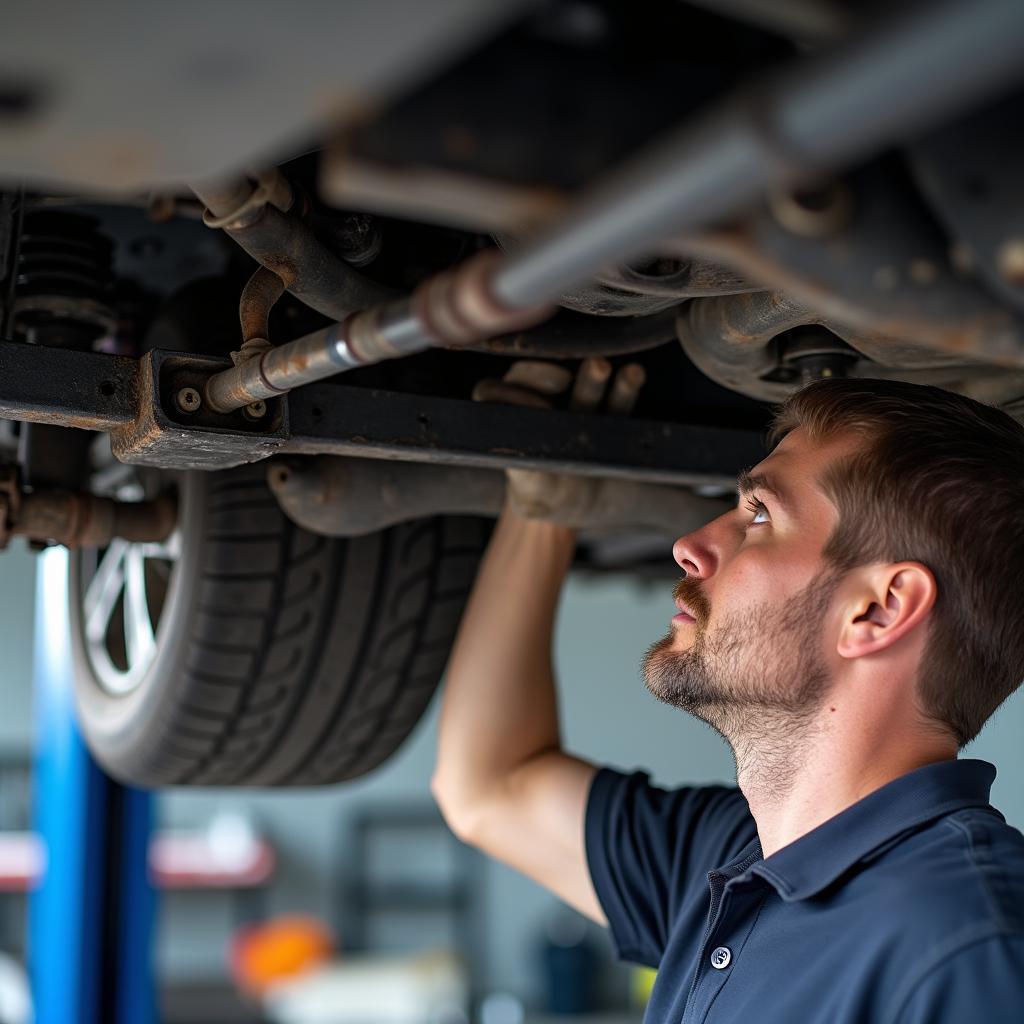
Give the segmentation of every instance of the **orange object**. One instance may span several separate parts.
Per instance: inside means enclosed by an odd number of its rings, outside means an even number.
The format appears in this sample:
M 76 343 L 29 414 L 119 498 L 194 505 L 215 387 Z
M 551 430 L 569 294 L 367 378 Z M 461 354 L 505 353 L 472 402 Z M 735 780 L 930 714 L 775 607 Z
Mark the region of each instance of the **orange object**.
M 290 916 L 276 919 L 262 924 L 245 926 L 236 933 L 231 942 L 229 959 L 232 976 L 240 989 L 251 995 L 260 996 L 276 981 L 294 977 L 326 962 L 334 952 L 334 940 L 328 928 L 314 917 Z

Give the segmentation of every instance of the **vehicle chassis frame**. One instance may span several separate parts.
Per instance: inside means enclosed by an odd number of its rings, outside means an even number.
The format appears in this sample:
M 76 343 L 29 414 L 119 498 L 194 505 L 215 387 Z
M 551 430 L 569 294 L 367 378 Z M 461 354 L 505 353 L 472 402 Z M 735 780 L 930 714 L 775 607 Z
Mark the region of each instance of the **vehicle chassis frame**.
M 328 382 L 305 386 L 267 403 L 266 415 L 255 421 L 244 410 L 226 414 L 180 412 L 174 398 L 182 387 L 201 387 L 206 378 L 230 364 L 224 359 L 154 350 L 137 359 L 107 354 L 53 349 L 11 341 L 0 341 L 0 417 L 110 433 L 113 453 L 124 462 L 174 470 L 228 468 L 274 456 L 326 454 L 493 468 L 510 467 L 689 486 L 730 486 L 736 473 L 764 457 L 763 439 L 758 431 L 489 404 Z

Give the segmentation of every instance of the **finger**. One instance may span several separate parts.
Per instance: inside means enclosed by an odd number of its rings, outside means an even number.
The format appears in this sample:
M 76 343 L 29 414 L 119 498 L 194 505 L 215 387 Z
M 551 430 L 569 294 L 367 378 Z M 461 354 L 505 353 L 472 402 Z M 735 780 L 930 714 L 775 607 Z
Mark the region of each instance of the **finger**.
M 489 402 L 545 409 L 551 409 L 551 403 L 546 399 L 532 390 L 517 384 L 511 384 L 501 380 L 493 379 L 483 379 L 476 384 L 472 392 L 472 400 L 480 402 Z
M 547 395 L 557 395 L 568 389 L 573 379 L 572 371 L 568 368 L 555 363 L 535 360 L 519 360 L 504 374 L 503 380 L 508 383 L 522 386 Z
M 578 370 L 570 401 L 570 410 L 580 412 L 592 412 L 599 406 L 612 370 L 611 364 L 603 357 L 585 359 Z
M 611 386 L 607 403 L 608 412 L 614 415 L 628 415 L 633 411 L 640 392 L 646 380 L 646 372 L 643 366 L 637 363 L 631 363 L 621 367 L 616 374 Z

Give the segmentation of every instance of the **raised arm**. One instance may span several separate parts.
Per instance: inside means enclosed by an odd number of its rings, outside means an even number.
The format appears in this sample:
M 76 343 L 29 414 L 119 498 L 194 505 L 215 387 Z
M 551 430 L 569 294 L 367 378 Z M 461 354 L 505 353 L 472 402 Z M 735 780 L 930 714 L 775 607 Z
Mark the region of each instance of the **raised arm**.
M 587 868 L 583 834 L 585 806 L 595 767 L 562 751 L 551 657 L 554 618 L 560 592 L 574 547 L 573 531 L 553 523 L 524 519 L 507 510 L 498 522 L 461 625 L 449 667 L 440 724 L 437 762 L 431 788 L 450 827 L 461 839 L 530 876 L 590 918 L 605 923 Z

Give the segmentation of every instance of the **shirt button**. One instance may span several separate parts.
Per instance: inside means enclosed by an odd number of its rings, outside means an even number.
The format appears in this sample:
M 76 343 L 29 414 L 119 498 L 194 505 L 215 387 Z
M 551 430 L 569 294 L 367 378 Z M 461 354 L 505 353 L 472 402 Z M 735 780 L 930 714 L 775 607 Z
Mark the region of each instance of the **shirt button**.
M 718 946 L 711 954 L 710 958 L 712 966 L 716 969 L 721 970 L 729 966 L 732 956 L 731 952 L 726 946 Z

